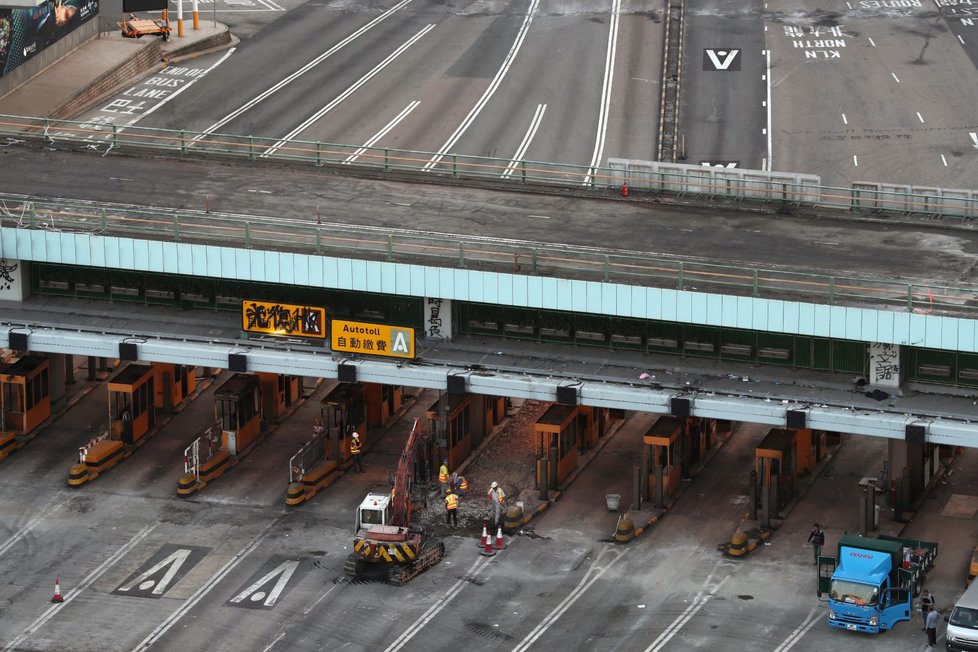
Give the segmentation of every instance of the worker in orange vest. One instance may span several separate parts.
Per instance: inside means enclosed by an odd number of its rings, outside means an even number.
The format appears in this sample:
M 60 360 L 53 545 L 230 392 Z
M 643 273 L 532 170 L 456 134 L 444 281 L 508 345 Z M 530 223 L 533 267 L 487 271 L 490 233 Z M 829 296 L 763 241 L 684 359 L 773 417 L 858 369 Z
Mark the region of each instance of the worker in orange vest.
M 455 527 L 458 525 L 457 513 L 459 502 L 459 498 L 457 494 L 453 493 L 452 489 L 448 488 L 445 498 L 446 510 L 446 524 Z
M 353 462 L 353 468 L 356 473 L 362 473 L 361 456 L 361 444 L 358 432 L 353 432 L 350 444 L 350 452 Z
M 456 493 L 463 497 L 467 494 L 469 487 L 468 480 L 457 472 L 452 475 L 452 486 L 455 492 Z
M 449 488 L 449 479 L 450 481 L 449 471 L 447 466 L 448 460 L 447 457 L 442 459 L 442 464 L 439 470 L 438 483 L 439 481 L 441 497 L 445 497 Z

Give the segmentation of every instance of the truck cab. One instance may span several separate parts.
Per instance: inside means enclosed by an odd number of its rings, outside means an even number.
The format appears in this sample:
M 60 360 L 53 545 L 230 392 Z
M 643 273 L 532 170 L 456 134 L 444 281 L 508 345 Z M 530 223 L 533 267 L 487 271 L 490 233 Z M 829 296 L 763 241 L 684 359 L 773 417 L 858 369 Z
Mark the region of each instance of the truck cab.
M 356 516 L 355 532 L 360 532 L 364 527 L 369 528 L 376 525 L 386 525 L 390 524 L 391 518 L 391 496 L 388 492 L 383 494 L 377 493 L 368 493 L 357 509 Z

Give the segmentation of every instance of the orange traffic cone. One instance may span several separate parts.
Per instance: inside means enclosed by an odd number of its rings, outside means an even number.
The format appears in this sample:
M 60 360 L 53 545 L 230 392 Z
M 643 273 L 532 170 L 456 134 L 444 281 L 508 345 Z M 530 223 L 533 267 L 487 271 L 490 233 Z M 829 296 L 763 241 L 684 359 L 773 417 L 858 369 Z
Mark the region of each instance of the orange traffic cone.
M 494 546 L 496 550 L 501 550 L 506 547 L 505 543 L 503 539 L 503 535 L 501 525 L 497 527 L 497 532 Z
M 63 597 L 61 593 L 60 584 L 60 579 L 56 578 L 54 595 L 51 600 L 52 603 L 63 603 Z
M 624 183 L 621 187 L 621 196 L 626 197 L 630 196 L 629 195 L 629 187 L 627 183 Z
M 491 537 L 487 537 L 484 546 L 480 554 L 484 556 L 495 556 L 496 552 L 493 546 Z
M 484 522 L 482 536 L 478 545 L 480 548 L 484 548 L 489 540 L 489 536 L 487 528 L 487 524 L 488 523 Z

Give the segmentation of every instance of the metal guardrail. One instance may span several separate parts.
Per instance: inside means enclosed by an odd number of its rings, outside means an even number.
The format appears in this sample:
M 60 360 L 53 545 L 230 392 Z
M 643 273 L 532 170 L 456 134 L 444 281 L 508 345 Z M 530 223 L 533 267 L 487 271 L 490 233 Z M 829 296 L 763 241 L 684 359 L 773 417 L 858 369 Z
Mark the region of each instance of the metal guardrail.
M 295 218 L 231 215 L 162 209 L 142 209 L 56 201 L 40 202 L 0 198 L 0 227 L 31 229 L 254 248 L 314 254 L 414 263 L 427 262 L 437 266 L 480 269 L 531 275 L 545 275 L 701 292 L 712 292 L 772 299 L 788 299 L 828 305 L 884 306 L 920 314 L 973 315 L 978 311 L 978 288 L 940 286 L 678 260 L 586 248 L 513 242 L 492 238 L 431 236 L 349 225 L 319 223 Z
M 978 218 L 978 190 L 955 190 L 882 183 L 856 182 L 850 188 L 815 185 L 802 181 L 805 175 L 746 175 L 747 170 L 703 170 L 702 166 L 676 166 L 649 175 L 644 161 L 639 173 L 610 161 L 608 167 L 596 168 L 578 165 L 482 157 L 411 150 L 295 140 L 153 128 L 0 114 L 0 135 L 12 139 L 43 138 L 51 142 L 66 141 L 115 149 L 126 148 L 166 150 L 188 155 L 203 154 L 262 160 L 299 162 L 320 166 L 350 166 L 363 169 L 424 173 L 455 178 L 491 180 L 503 186 L 515 183 L 600 190 L 617 189 L 627 183 L 630 190 L 677 195 L 694 195 L 732 200 L 816 207 L 881 215 L 901 215 L 912 214 L 969 221 Z M 784 176 L 799 178 L 794 182 Z

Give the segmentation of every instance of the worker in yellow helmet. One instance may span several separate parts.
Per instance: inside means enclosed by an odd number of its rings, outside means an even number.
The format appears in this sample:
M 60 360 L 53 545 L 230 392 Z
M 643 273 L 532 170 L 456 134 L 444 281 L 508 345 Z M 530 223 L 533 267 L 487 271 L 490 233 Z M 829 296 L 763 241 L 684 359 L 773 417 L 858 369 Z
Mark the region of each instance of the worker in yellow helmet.
M 438 480 L 440 487 L 440 492 L 442 497 L 446 496 L 450 478 L 448 466 L 448 457 L 442 459 L 442 463 L 439 470 Z
M 446 511 L 446 524 L 457 528 L 458 522 L 457 514 L 459 503 L 459 496 L 453 492 L 451 488 L 447 488 L 445 499 Z
M 350 445 L 350 452 L 353 462 L 353 470 L 357 473 L 363 473 L 361 462 L 361 444 L 358 432 L 353 432 L 352 435 Z

